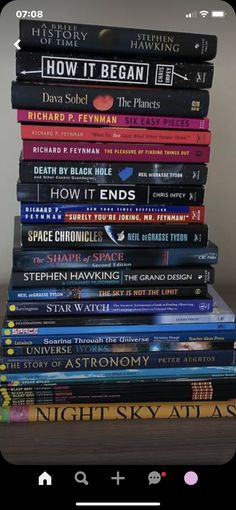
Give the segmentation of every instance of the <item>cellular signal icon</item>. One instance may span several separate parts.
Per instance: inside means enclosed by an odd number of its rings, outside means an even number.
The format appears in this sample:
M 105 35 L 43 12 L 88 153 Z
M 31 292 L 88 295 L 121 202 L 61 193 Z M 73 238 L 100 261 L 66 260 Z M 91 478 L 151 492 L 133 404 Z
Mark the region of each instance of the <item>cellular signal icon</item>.
M 201 10 L 203 11 L 199 11 L 199 13 L 204 19 L 209 13 L 209 11 L 205 10 Z
M 194 12 L 188 13 L 186 14 L 186 18 L 196 18 L 197 16 L 197 11 L 192 11 Z

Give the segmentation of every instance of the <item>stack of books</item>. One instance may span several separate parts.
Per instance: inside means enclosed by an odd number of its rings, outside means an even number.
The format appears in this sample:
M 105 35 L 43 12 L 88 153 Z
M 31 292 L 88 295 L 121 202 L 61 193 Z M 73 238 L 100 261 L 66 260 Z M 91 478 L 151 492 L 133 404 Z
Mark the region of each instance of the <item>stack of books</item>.
M 20 24 L 21 49 L 16 54 L 16 80 L 12 85 L 12 106 L 16 109 L 23 142 L 16 196 L 21 205 L 21 218 L 16 218 L 12 274 L 8 292 L 7 312 L 2 329 L 0 375 L 0 418 L 3 422 L 26 421 L 51 421 L 160 418 L 223 417 L 236 415 L 235 352 L 235 315 L 212 287 L 219 249 L 208 238 L 208 228 L 205 223 L 204 188 L 207 178 L 211 135 L 208 118 L 209 92 L 213 77 L 213 64 L 209 62 L 216 55 L 216 37 L 211 35 L 164 32 L 63 23 L 64 31 L 59 23 L 22 20 Z

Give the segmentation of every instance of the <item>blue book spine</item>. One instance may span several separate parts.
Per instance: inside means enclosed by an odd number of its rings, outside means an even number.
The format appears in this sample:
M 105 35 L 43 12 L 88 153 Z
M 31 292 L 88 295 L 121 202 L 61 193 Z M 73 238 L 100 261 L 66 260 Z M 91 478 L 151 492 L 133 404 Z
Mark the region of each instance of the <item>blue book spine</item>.
M 44 384 L 52 382 L 62 382 L 66 383 L 84 381 L 116 380 L 154 379 L 159 379 L 168 378 L 168 380 L 172 379 L 185 378 L 195 379 L 202 378 L 229 377 L 236 376 L 236 366 L 207 366 L 205 367 L 157 368 L 153 369 L 115 370 L 72 371 L 70 372 L 67 371 L 51 372 L 25 372 L 0 375 L 0 380 L 3 382 L 13 383 L 17 382 L 22 385 L 35 384 Z
M 104 326 L 81 326 L 49 327 L 40 327 L 2 328 L 2 336 L 5 337 L 19 336 L 58 335 L 95 334 L 128 333 L 154 332 L 152 333 L 190 331 L 189 324 L 140 324 L 138 325 Z M 235 332 L 235 322 L 223 323 L 212 322 L 212 323 L 204 323 L 204 330 L 231 330 Z M 201 322 L 200 323 L 191 324 L 191 331 L 202 331 L 203 327 Z
M 31 359 L 28 357 L 6 357 L 0 359 L 0 374 L 8 373 L 27 372 L 40 372 L 44 370 L 48 372 L 61 371 L 88 370 L 133 369 L 165 368 L 182 367 L 188 366 L 192 367 L 207 366 L 235 366 L 235 356 L 236 352 L 233 348 L 228 350 L 188 351 L 173 351 L 171 353 L 157 351 L 141 353 L 97 353 L 82 355 L 73 354 L 66 356 L 38 356 Z
M 18 346 L 47 345 L 76 345 L 80 344 L 84 345 L 115 344 L 141 344 L 173 342 L 230 342 L 235 341 L 235 330 L 230 331 L 224 330 L 226 331 L 201 331 L 197 332 L 191 331 L 171 333 L 166 332 L 160 333 L 151 333 L 121 334 L 84 334 L 78 335 L 74 334 L 68 335 L 47 335 L 23 336 L 17 335 L 9 337 L 8 336 L 0 338 L 0 345 L 5 347 Z
M 213 299 L 210 298 L 202 299 L 195 298 L 191 300 L 187 299 L 183 300 L 179 299 L 169 300 L 130 300 L 108 301 L 104 300 L 100 301 L 55 302 L 10 302 L 7 304 L 8 316 L 18 316 L 23 315 L 38 316 L 36 315 L 45 316 L 79 315 L 102 314 L 124 314 L 135 313 L 140 314 L 157 313 L 161 314 L 154 319 L 156 323 L 174 322 L 179 321 L 178 316 L 173 315 L 173 318 L 167 314 L 194 313 L 202 314 L 205 312 L 212 312 L 213 308 Z
M 165 215 L 172 215 L 176 216 L 168 221 L 177 221 L 178 216 L 184 215 L 184 218 L 192 215 L 192 207 L 185 205 L 174 206 L 174 205 L 167 206 L 163 205 L 156 206 L 148 205 L 128 205 L 124 206 L 118 205 L 93 205 L 59 204 L 55 204 L 21 203 L 21 223 L 76 223 L 80 221 L 80 215 L 83 215 L 83 221 L 91 222 L 92 221 L 107 222 L 109 214 L 118 213 L 121 215 L 130 214 Z M 103 221 L 101 215 L 105 215 Z M 91 215 L 93 216 L 93 220 L 90 219 Z M 182 219 L 183 223 L 187 219 Z M 198 212 L 195 217 L 198 218 Z M 94 215 L 97 215 L 98 220 Z M 178 221 L 181 222 L 181 217 Z

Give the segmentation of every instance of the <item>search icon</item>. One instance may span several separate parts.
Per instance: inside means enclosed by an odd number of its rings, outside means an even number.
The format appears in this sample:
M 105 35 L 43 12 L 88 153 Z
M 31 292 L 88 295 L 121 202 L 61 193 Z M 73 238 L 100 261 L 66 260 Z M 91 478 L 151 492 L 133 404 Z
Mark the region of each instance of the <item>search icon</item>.
M 86 485 L 90 484 L 89 483 L 86 478 L 86 476 L 85 472 L 81 471 L 79 471 L 75 474 L 75 478 L 74 476 L 76 482 L 78 483 L 82 483 Z

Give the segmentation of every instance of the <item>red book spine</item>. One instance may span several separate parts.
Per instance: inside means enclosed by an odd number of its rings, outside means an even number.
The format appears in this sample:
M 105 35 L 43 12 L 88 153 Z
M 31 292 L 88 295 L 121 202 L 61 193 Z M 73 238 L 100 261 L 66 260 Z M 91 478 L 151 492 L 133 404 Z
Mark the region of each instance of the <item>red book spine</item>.
M 21 135 L 22 139 L 51 140 L 87 141 L 104 142 L 139 143 L 168 143 L 173 144 L 204 145 L 209 145 L 211 138 L 211 133 L 208 131 L 191 131 L 171 130 L 151 129 L 108 127 L 100 127 L 58 126 L 52 126 L 21 124 Z
M 123 161 L 152 162 L 158 163 L 160 162 L 205 163 L 209 162 L 210 150 L 209 146 L 200 146 L 194 145 L 190 146 L 178 145 L 148 144 L 138 145 L 140 144 L 103 143 L 69 142 L 65 141 L 23 141 L 23 159 L 28 160 L 37 160 L 90 161 Z
M 152 212 L 148 213 L 137 212 L 139 213 L 127 212 L 99 212 L 80 213 L 71 211 L 64 214 L 63 223 L 107 223 L 105 222 L 114 223 L 121 223 L 119 222 L 128 223 L 179 223 L 204 223 L 205 213 L 205 206 L 193 206 L 189 208 L 189 213 L 156 213 Z

